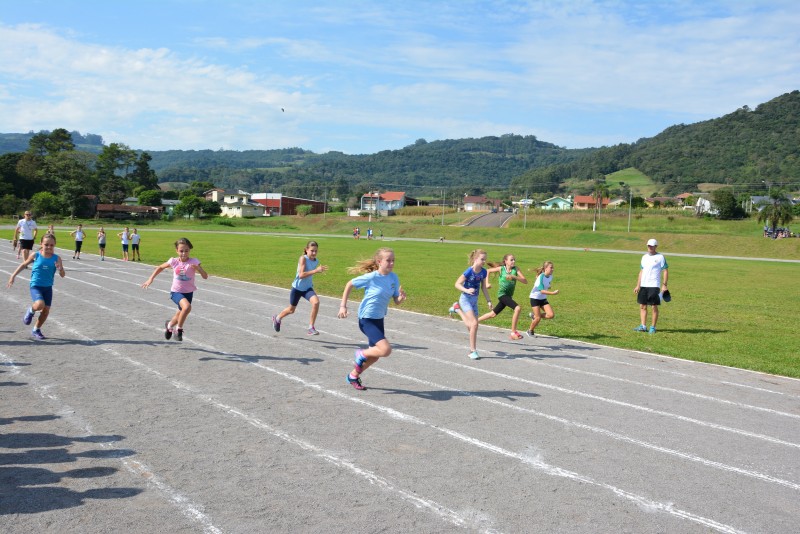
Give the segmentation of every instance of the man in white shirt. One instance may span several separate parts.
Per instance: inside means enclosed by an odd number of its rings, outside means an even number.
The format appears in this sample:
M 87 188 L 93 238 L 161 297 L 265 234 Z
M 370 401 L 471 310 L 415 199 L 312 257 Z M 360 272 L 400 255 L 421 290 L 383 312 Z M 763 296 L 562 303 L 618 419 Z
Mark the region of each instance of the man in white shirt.
M 19 221 L 15 229 L 14 240 L 19 240 L 23 255 L 23 262 L 26 261 L 33 247 L 38 231 L 37 224 L 32 218 L 30 211 L 25 211 L 24 218 Z
M 637 296 L 637 301 L 640 307 L 640 325 L 633 330 L 641 332 L 648 332 L 647 325 L 647 307 L 652 306 L 652 322 L 648 333 L 655 334 L 659 314 L 660 294 L 667 290 L 668 276 L 668 265 L 664 256 L 656 251 L 658 244 L 656 239 L 650 239 L 647 243 L 648 252 L 642 258 L 636 286 L 633 291 Z

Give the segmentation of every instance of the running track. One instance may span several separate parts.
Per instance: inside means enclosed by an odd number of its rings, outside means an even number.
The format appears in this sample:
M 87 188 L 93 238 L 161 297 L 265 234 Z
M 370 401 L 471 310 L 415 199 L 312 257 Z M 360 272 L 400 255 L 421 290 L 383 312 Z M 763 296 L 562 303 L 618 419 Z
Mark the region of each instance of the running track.
M 68 278 L 57 278 L 53 311 L 43 330 L 50 339 L 34 343 L 20 318 L 29 300 L 25 271 L 2 294 L 0 321 L 0 529 L 4 532 L 573 532 L 797 532 L 800 514 L 800 381 L 547 337 L 510 342 L 505 331 L 482 326 L 479 335 L 480 362 L 466 358 L 467 335 L 458 321 L 392 309 L 386 331 L 396 350 L 363 375 L 368 391 L 357 392 L 345 383 L 354 349 L 364 342 L 354 318 L 336 320 L 337 299 L 323 298 L 316 338 L 304 335 L 309 307 L 304 301 L 276 335 L 268 317 L 285 306 L 288 290 L 212 277 L 201 281 L 182 344 L 163 339 L 163 323 L 174 311 L 168 297 L 169 273 L 163 273 L 148 291 L 139 287 L 153 269 L 149 265 L 100 260 L 89 253 L 76 262 L 62 249 Z M 0 253 L 0 271 L 7 278 L 18 262 L 8 250 Z

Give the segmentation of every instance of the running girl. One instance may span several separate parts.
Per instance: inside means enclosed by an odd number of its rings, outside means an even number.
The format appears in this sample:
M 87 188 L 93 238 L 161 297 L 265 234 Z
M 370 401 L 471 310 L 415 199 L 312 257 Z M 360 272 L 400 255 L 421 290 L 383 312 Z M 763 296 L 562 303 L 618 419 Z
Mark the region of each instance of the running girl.
M 510 339 L 515 340 L 522 339 L 522 335 L 517 329 L 518 322 L 521 311 L 521 306 L 514 301 L 513 296 L 517 281 L 527 285 L 527 280 L 520 270 L 516 266 L 514 254 L 506 254 L 503 258 L 503 263 L 499 266 L 493 266 L 486 271 L 490 274 L 493 273 L 499 273 L 498 303 L 494 308 L 477 319 L 480 322 L 495 317 L 507 307 L 513 311 Z
M 41 250 L 32 254 L 18 266 L 11 275 L 7 285 L 8 289 L 12 286 L 15 278 L 19 272 L 33 264 L 30 281 L 30 293 L 33 302 L 22 318 L 24 325 L 30 325 L 37 311 L 39 316 L 34 324 L 31 334 L 35 339 L 42 340 L 46 339 L 40 330 L 49 315 L 52 300 L 54 279 L 56 272 L 64 279 L 65 273 L 61 258 L 54 253 L 56 242 L 55 236 L 46 233 L 41 240 Z
M 527 332 L 527 336 L 534 337 L 536 327 L 542 319 L 554 319 L 554 312 L 547 299 L 547 295 L 555 295 L 559 294 L 559 290 L 550 291 L 554 266 L 552 261 L 545 261 L 541 267 L 536 269 L 537 277 L 530 295 L 530 302 L 533 311 L 530 315 L 532 321 Z M 544 312 L 544 317 L 541 313 Z
M 469 259 L 471 266 L 463 273 L 459 277 L 455 283 L 455 288 L 461 292 L 459 299 L 450 309 L 450 313 L 458 313 L 462 319 L 469 332 L 470 351 L 469 357 L 474 360 L 480 359 L 477 349 L 477 338 L 478 322 L 477 315 L 478 307 L 477 303 L 479 291 L 483 291 L 487 304 L 491 309 L 491 302 L 488 290 L 487 281 L 488 271 L 483 267 L 486 263 L 487 253 L 481 249 L 477 249 L 470 252 Z
M 365 289 L 364 297 L 358 310 L 359 329 L 368 337 L 368 349 L 355 351 L 354 369 L 347 377 L 347 382 L 358 390 L 367 389 L 361 384 L 360 374 L 381 358 L 391 355 L 392 348 L 384 333 L 384 318 L 387 312 L 390 298 L 398 305 L 406 299 L 406 295 L 400 285 L 398 276 L 393 272 L 395 257 L 393 250 L 389 248 L 379 248 L 372 259 L 361 261 L 347 271 L 353 273 L 366 273 L 347 282 L 343 293 L 341 305 L 337 315 L 340 319 L 348 317 L 347 301 L 352 288 Z
M 314 291 L 312 278 L 314 274 L 321 273 L 327 271 L 328 267 L 320 264 L 317 258 L 318 246 L 317 242 L 312 240 L 307 243 L 304 249 L 304 253 L 299 259 L 295 278 L 292 285 L 289 299 L 290 305 L 277 315 L 272 315 L 272 323 L 275 331 L 279 333 L 281 326 L 281 320 L 286 316 L 294 313 L 301 298 L 308 300 L 312 306 L 308 331 L 308 335 L 318 335 L 319 333 L 315 328 L 315 323 L 319 308 L 319 298 Z
M 193 246 L 187 238 L 180 238 L 174 243 L 178 257 L 170 259 L 155 268 L 149 279 L 142 284 L 142 288 L 148 288 L 159 274 L 170 267 L 173 271 L 173 279 L 170 296 L 171 300 L 178 306 L 178 310 L 173 317 L 165 322 L 165 329 L 164 336 L 168 340 L 175 334 L 176 341 L 182 341 L 184 324 L 191 310 L 191 303 L 193 299 L 193 293 L 196 289 L 195 280 L 195 273 L 199 273 L 203 279 L 207 279 L 208 275 L 202 267 L 199 259 L 188 257 Z

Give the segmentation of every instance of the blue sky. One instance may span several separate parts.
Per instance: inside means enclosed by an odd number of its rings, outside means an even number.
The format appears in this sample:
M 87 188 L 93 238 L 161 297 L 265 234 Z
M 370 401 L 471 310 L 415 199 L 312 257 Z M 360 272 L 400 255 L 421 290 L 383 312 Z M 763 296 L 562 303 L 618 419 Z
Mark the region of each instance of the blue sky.
M 800 4 L 796 1 L 636 1 L 614 0 L 539 1 L 362 1 L 34 0 L 0 0 L 0 132 L 23 132 L 59 128 L 102 135 L 106 143 L 117 142 L 139 149 L 263 149 L 299 147 L 319 152 L 336 150 L 355 155 L 405 147 L 418 139 L 435 140 L 516 133 L 570 148 L 610 145 L 652 136 L 671 125 L 717 118 L 744 105 L 752 107 L 800 87 Z

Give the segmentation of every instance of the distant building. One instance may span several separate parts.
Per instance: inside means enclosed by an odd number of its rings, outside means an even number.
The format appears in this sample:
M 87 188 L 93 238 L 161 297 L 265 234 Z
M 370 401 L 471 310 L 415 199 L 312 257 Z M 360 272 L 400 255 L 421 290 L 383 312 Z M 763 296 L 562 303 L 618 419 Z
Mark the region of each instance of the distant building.
M 573 203 L 571 197 L 565 198 L 558 196 L 547 199 L 541 202 L 540 206 L 542 209 L 555 210 L 568 210 L 572 209 Z
M 325 213 L 326 207 L 325 202 L 314 200 L 285 196 L 280 193 L 256 193 L 251 196 L 252 201 L 264 206 L 265 210 L 264 216 L 296 215 L 298 206 L 303 205 L 311 205 L 311 214 L 320 214 Z
M 391 215 L 394 211 L 398 210 L 406 205 L 406 196 L 405 192 L 393 191 L 387 191 L 382 193 L 376 192 L 370 192 L 361 196 L 361 211 L 374 212 L 378 211 L 382 216 Z
M 262 204 L 252 201 L 249 193 L 239 190 L 224 190 L 217 188 L 205 192 L 204 196 L 206 200 L 210 200 L 220 204 L 222 216 L 236 218 L 265 216 L 265 208 Z
M 579 210 L 584 210 L 595 209 L 596 205 L 596 201 L 594 196 L 588 195 L 576 195 L 573 200 L 573 208 Z M 607 208 L 610 200 L 609 198 L 603 198 L 601 202 L 601 208 Z
M 498 209 L 501 204 L 500 200 L 489 199 L 487 196 L 465 196 L 463 200 L 464 211 L 490 211 L 493 209 Z

